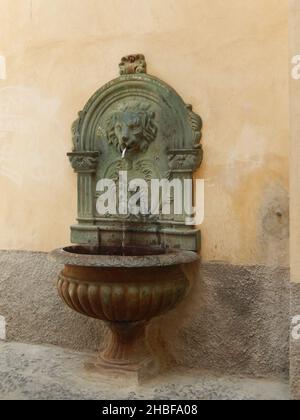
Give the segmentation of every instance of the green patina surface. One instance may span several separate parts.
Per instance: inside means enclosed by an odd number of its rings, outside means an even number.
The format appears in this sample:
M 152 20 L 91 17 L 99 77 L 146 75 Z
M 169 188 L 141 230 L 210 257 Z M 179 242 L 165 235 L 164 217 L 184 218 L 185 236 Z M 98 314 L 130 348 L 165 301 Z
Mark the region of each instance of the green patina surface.
M 185 214 L 175 214 L 171 195 L 171 215 L 163 215 L 160 210 L 158 215 L 134 215 L 128 214 L 104 215 L 98 214 L 96 204 L 98 196 L 96 186 L 99 180 L 106 178 L 113 180 L 118 184 L 120 171 L 127 171 L 128 181 L 141 177 L 150 185 L 151 179 L 192 179 L 193 173 L 200 166 L 202 159 L 201 133 L 202 125 L 201 119 L 169 85 L 154 77 L 146 74 L 146 64 L 143 54 L 124 57 L 120 64 L 120 76 L 100 88 L 89 100 L 72 126 L 73 150 L 68 155 L 73 168 L 78 175 L 78 223 L 71 227 L 71 239 L 73 243 L 84 244 L 118 244 L 125 239 L 126 244 L 160 245 L 192 250 L 200 250 L 200 233 L 198 229 L 185 225 Z M 158 205 L 161 211 L 161 201 Z

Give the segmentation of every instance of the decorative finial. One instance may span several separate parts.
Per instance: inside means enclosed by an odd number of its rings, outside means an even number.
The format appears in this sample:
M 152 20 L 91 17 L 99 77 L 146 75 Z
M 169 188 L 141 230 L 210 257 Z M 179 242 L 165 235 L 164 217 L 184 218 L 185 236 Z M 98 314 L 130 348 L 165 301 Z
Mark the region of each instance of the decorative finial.
M 122 58 L 120 63 L 119 66 L 120 75 L 132 74 L 139 73 L 146 73 L 146 63 L 145 58 L 143 54 L 132 54 Z

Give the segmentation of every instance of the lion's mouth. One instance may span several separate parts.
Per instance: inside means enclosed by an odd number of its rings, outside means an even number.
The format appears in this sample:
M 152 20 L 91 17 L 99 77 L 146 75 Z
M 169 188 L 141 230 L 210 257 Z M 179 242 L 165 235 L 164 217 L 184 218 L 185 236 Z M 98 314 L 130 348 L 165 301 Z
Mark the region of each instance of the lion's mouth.
M 126 149 L 126 154 L 131 152 L 139 150 L 138 149 L 138 147 L 133 145 L 129 145 L 123 144 L 122 145 L 120 149 L 123 154 L 124 149 L 125 151 Z

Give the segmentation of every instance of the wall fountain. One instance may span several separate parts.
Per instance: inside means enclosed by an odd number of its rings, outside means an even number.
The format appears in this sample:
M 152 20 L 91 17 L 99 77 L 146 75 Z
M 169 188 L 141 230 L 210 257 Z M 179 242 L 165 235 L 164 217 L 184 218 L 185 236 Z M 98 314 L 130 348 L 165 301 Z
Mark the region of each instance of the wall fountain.
M 154 201 L 143 203 L 147 211 L 142 211 L 142 189 L 148 189 L 154 179 L 159 180 L 177 181 L 192 180 L 193 172 L 200 166 L 202 159 L 201 134 L 202 120 L 193 110 L 191 105 L 186 105 L 178 94 L 169 86 L 160 80 L 146 73 L 146 62 L 142 54 L 123 57 L 120 64 L 120 76 L 102 87 L 92 96 L 72 126 L 73 150 L 68 155 L 72 166 L 78 177 L 78 223 L 71 227 L 71 242 L 75 245 L 53 251 L 50 255 L 65 264 L 57 283 L 59 294 L 66 304 L 79 313 L 105 321 L 111 330 L 111 337 L 104 350 L 99 356 L 98 364 L 104 368 L 142 372 L 154 365 L 155 358 L 151 353 L 146 342 L 145 329 L 149 320 L 174 308 L 185 296 L 191 286 L 182 266 L 197 261 L 200 244 L 200 231 L 192 225 L 186 223 L 187 213 L 175 211 L 175 190 L 171 188 L 168 197 L 169 214 L 162 211 L 164 203 L 160 193 Z M 134 202 L 141 211 L 129 211 L 128 201 Z M 101 210 L 108 201 L 115 211 L 105 212 Z M 126 185 L 119 179 L 126 174 Z M 135 188 L 127 188 L 132 182 Z M 140 180 L 138 187 L 135 180 Z

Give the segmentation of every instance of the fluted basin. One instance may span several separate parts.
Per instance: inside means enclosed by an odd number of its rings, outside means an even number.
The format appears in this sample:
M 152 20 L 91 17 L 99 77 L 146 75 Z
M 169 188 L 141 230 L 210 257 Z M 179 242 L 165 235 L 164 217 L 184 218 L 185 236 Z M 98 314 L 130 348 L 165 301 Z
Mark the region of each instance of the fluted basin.
M 133 370 L 152 359 L 145 338 L 145 328 L 149 320 L 174 308 L 185 296 L 189 289 L 189 282 L 182 269 L 182 264 L 192 263 L 198 259 L 198 255 L 194 252 L 171 249 L 132 247 L 119 247 L 105 246 L 101 247 L 72 246 L 52 251 L 51 256 L 65 265 L 59 276 L 57 284 L 59 294 L 62 299 L 70 308 L 84 315 L 105 321 L 111 329 L 111 338 L 104 351 L 100 354 L 100 359 L 103 365 Z

